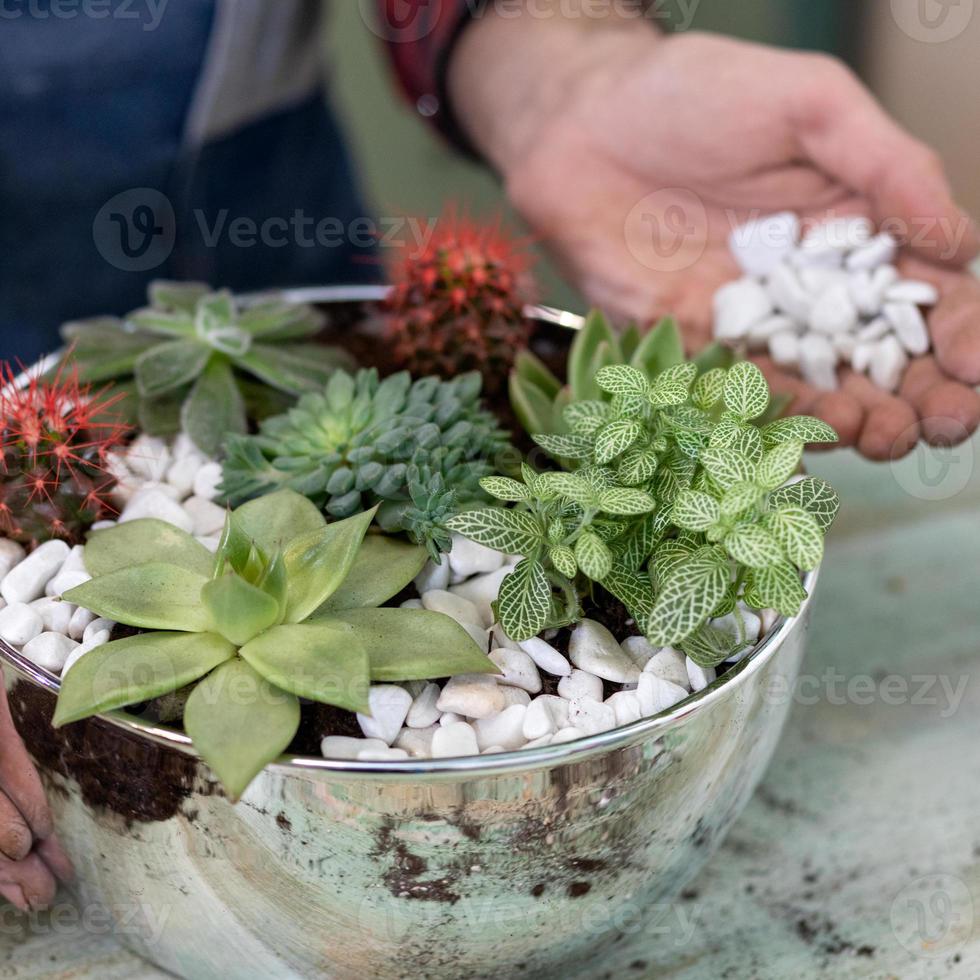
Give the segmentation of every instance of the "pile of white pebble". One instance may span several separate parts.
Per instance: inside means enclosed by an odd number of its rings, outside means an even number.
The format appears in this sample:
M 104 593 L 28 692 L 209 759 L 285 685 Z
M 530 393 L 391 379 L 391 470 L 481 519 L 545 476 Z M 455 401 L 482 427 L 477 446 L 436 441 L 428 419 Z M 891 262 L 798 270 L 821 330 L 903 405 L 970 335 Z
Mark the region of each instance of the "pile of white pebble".
M 787 212 L 756 219 L 732 231 L 728 245 L 745 276 L 720 288 L 714 296 L 714 331 L 716 339 L 731 345 L 746 345 L 749 350 L 767 350 L 777 366 L 797 370 L 809 384 L 826 391 L 838 388 L 837 365 L 848 364 L 857 373 L 867 373 L 878 387 L 891 391 L 897 390 L 910 357 L 926 354 L 931 344 L 922 308 L 936 304 L 939 292 L 928 282 L 902 279 L 894 263 L 899 243 L 887 231 L 876 235 L 870 221 L 861 217 L 837 218 L 816 226 L 802 236 L 799 217 Z
M 516 644 L 494 623 L 491 607 L 503 579 L 516 560 L 456 536 L 450 555 L 439 566 L 430 562 L 415 581 L 419 596 L 402 604 L 440 612 L 460 623 L 489 655 L 501 673 L 453 676 L 442 685 L 432 682 L 372 685 L 369 694 L 371 716 L 357 715 L 363 739 L 327 734 L 320 747 L 325 758 L 353 760 L 403 760 L 488 754 L 563 743 L 638 721 L 674 706 L 716 680 L 716 669 L 702 669 L 673 648 L 655 649 L 640 635 L 618 640 L 600 623 L 585 619 L 572 630 L 567 657 L 550 643 L 553 633 Z M 116 624 L 63 600 L 62 593 L 87 580 L 82 547 L 69 548 L 63 541 L 47 541 L 28 555 L 18 543 L 0 538 L 0 637 L 36 664 L 57 675 L 68 671 L 82 655 L 108 641 Z M 168 522 L 192 534 L 214 551 L 226 512 L 213 501 L 221 475 L 220 465 L 201 456 L 186 437 L 178 436 L 172 446 L 159 439 L 140 435 L 125 454 L 113 459 L 120 522 L 147 516 Z M 758 614 L 744 607 L 740 611 L 750 642 L 732 661 L 741 660 L 775 621 L 775 613 Z M 738 633 L 734 615 L 713 621 L 716 626 Z M 605 697 L 607 683 L 616 689 Z

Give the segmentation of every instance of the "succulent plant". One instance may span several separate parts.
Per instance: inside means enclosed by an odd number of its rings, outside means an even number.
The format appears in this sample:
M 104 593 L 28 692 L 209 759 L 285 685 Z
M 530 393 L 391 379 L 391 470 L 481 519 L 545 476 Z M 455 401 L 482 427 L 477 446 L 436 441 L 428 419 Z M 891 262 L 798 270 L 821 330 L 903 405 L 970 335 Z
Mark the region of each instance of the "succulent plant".
M 0 534 L 31 545 L 56 537 L 77 544 L 91 524 L 113 512 L 107 496 L 115 482 L 107 468 L 107 453 L 121 444 L 127 428 L 111 415 L 116 400 L 79 383 L 76 372 L 60 370 L 49 380 L 30 374 L 25 385 L 18 386 L 10 364 L 0 364 Z
M 408 532 L 417 543 L 425 545 L 435 560 L 450 547 L 450 536 L 441 525 L 458 507 L 486 499 L 478 479 L 495 471 L 508 445 L 507 435 L 480 405 L 481 376 L 474 372 L 447 382 L 431 376 L 413 381 L 405 371 L 380 380 L 376 371 L 368 368 L 355 375 L 337 370 L 322 392 L 306 394 L 285 414 L 264 420 L 257 435 L 229 439 L 220 490 L 225 500 L 236 504 L 285 486 L 304 494 L 334 518 L 343 518 L 378 504 L 377 522 L 386 532 Z
M 261 416 L 265 410 L 255 403 L 271 390 L 289 396 L 321 388 L 336 366 L 350 366 L 351 358 L 338 349 L 305 342 L 322 328 L 322 320 L 312 307 L 288 303 L 275 297 L 246 307 L 228 291 L 213 292 L 205 284 L 155 281 L 149 288 L 149 306 L 120 319 L 106 317 L 67 323 L 62 328 L 62 337 L 70 346 L 66 355 L 84 382 L 134 376 L 140 428 L 154 435 L 171 435 L 182 428 L 206 455 L 217 456 L 227 432 L 246 432 L 248 415 Z M 284 400 L 271 400 L 274 411 L 284 408 Z
M 507 239 L 496 225 L 481 228 L 448 212 L 439 221 L 432 239 L 422 250 L 407 254 L 393 270 L 393 286 L 387 302 L 387 338 L 391 342 L 395 363 L 417 376 L 432 375 L 450 378 L 474 369 L 483 375 L 485 389 L 493 395 L 503 387 L 517 352 L 527 346 L 533 324 L 524 314 L 524 306 L 532 300 L 533 286 L 527 271 L 528 263 L 519 243 Z
M 379 607 L 409 583 L 426 562 L 423 549 L 377 535 L 366 537 L 373 511 L 328 525 L 316 507 L 295 492 L 284 490 L 248 503 L 229 515 L 216 556 L 183 531 L 153 519 L 135 520 L 92 534 L 85 548 L 85 565 L 96 577 L 65 594 L 66 599 L 114 620 L 151 631 L 102 645 L 85 654 L 63 677 L 54 720 L 56 727 L 195 685 L 184 707 L 183 726 L 232 799 L 237 799 L 260 770 L 284 751 L 298 731 L 301 697 L 368 714 L 369 681 L 403 681 L 497 670 L 466 631 L 447 615 L 424 610 Z
M 797 416 L 759 425 L 771 401 L 768 386 L 760 370 L 748 361 L 698 374 L 696 364 L 681 362 L 652 376 L 631 365 L 602 366 L 594 381 L 607 400 L 570 401 L 562 413 L 568 434 L 543 433 L 533 437 L 552 457 L 566 461 L 563 470 L 539 473 L 525 465 L 521 481 L 495 476 L 482 481 L 486 491 L 515 507 L 475 509 L 448 519 L 447 527 L 496 550 L 525 556 L 501 586 L 496 607 L 503 628 L 516 641 L 581 618 L 580 598 L 598 585 L 618 597 L 655 646 L 680 646 L 695 662 L 712 667 L 744 645 L 744 639 L 710 626 L 709 619 L 738 611 L 738 601 L 795 615 L 806 595 L 798 570 L 812 570 L 822 558 L 824 534 L 838 512 L 838 496 L 826 482 L 812 477 L 789 483 L 798 469 L 806 442 L 836 442 L 837 434 L 820 420 Z

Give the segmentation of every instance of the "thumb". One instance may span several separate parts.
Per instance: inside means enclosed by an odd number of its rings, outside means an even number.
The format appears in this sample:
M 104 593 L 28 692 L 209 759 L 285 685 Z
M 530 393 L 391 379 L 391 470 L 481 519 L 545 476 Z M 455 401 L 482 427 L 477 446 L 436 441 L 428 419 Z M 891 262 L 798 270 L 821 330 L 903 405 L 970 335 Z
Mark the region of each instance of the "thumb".
M 911 136 L 892 120 L 859 80 L 838 61 L 820 58 L 810 80 L 791 105 L 791 125 L 802 152 L 822 170 L 869 201 L 873 218 L 920 256 L 940 265 L 964 266 L 980 252 L 980 232 L 971 217 L 956 205 L 941 159 L 931 148 Z

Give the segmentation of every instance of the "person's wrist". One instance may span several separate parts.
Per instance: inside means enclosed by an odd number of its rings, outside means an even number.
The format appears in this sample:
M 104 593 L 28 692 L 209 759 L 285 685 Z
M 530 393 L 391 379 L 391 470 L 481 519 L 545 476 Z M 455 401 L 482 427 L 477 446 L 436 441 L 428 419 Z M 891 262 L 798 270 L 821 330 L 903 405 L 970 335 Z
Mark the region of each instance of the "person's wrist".
M 600 86 L 622 68 L 624 61 L 647 54 L 662 38 L 650 22 L 621 16 L 612 5 L 608 18 L 567 18 L 556 10 L 553 16 L 524 12 L 517 16 L 498 12 L 491 2 L 469 25 L 458 40 L 449 65 L 448 86 L 456 118 L 474 146 L 504 178 L 527 155 L 539 135 L 562 110 L 577 101 L 584 89 Z

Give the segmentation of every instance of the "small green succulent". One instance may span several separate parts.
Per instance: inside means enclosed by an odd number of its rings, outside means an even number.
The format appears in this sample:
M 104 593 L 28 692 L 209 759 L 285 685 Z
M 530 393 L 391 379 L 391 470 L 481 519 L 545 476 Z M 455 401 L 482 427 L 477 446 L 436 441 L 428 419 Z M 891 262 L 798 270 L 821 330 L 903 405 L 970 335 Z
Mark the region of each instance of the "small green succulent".
M 504 630 L 517 641 L 580 618 L 579 599 L 597 583 L 621 600 L 654 645 L 679 646 L 703 666 L 719 663 L 739 647 L 739 639 L 709 625 L 708 620 L 736 610 L 738 601 L 795 615 L 805 595 L 798 571 L 815 568 L 823 554 L 823 536 L 838 511 L 838 496 L 826 482 L 811 477 L 789 484 L 799 467 L 805 443 L 837 441 L 836 432 L 816 418 L 792 417 L 758 425 L 770 404 L 769 387 L 757 366 L 746 362 L 700 374 L 694 363 L 680 363 L 652 376 L 628 364 L 600 368 L 594 382 L 609 400 L 574 401 L 565 406 L 562 419 L 568 434 L 544 433 L 533 437 L 551 456 L 567 462 L 563 470 L 539 473 L 525 465 L 522 481 L 495 476 L 482 481 L 485 490 L 515 507 L 478 509 L 451 517 L 446 526 L 491 548 L 525 557 L 501 585 L 496 608 Z
M 289 412 L 263 421 L 258 435 L 229 439 L 220 490 L 224 499 L 235 504 L 285 486 L 304 494 L 334 518 L 342 518 L 378 504 L 377 524 L 387 532 L 406 532 L 438 562 L 440 553 L 448 551 L 452 540 L 442 525 L 461 506 L 486 500 L 478 479 L 495 471 L 509 446 L 507 435 L 480 403 L 481 376 L 474 371 L 447 382 L 431 376 L 413 381 L 405 371 L 382 380 L 372 368 L 353 375 L 337 370 L 322 392 L 305 394 Z
M 152 631 L 111 642 L 84 655 L 63 678 L 54 719 L 56 727 L 195 685 L 184 708 L 183 727 L 232 798 L 237 799 L 264 766 L 279 756 L 294 738 L 300 722 L 300 697 L 367 714 L 369 681 L 404 681 L 497 670 L 467 632 L 448 616 L 424 610 L 378 607 L 403 589 L 421 569 L 426 559 L 423 549 L 379 535 L 365 536 L 373 516 L 372 510 L 328 526 L 315 506 L 298 494 L 284 490 L 248 503 L 229 516 L 215 557 L 187 533 L 154 519 L 137 520 L 93 533 L 85 547 L 85 565 L 96 576 L 64 597 L 115 621 Z
M 85 382 L 133 377 L 140 427 L 151 434 L 170 435 L 182 428 L 205 454 L 217 456 L 227 432 L 247 432 L 247 418 L 282 410 L 297 394 L 322 387 L 336 366 L 351 366 L 351 357 L 338 349 L 304 342 L 322 329 L 322 318 L 309 306 L 288 303 L 275 297 L 245 307 L 228 291 L 212 292 L 206 284 L 157 282 L 149 287 L 149 307 L 132 312 L 122 320 L 106 317 L 68 323 L 62 327 L 62 338 L 70 345 L 67 357 Z

